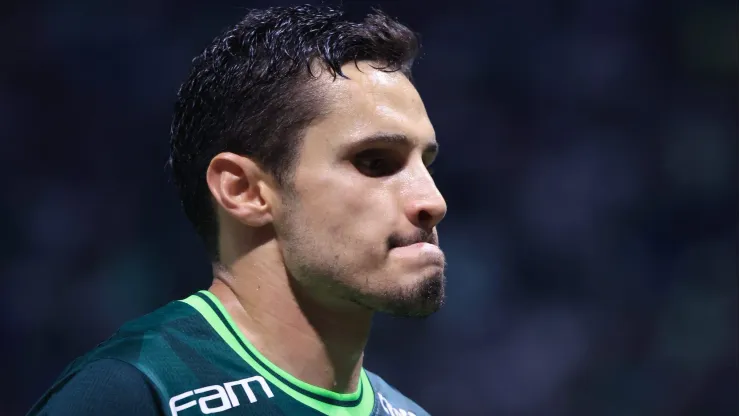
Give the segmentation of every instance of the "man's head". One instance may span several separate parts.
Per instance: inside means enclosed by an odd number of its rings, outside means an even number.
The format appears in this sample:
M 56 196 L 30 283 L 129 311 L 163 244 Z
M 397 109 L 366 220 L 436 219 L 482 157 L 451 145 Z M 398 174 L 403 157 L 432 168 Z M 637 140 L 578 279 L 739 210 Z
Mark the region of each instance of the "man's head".
M 447 208 L 428 171 L 437 149 L 434 132 L 418 93 L 410 81 L 410 69 L 417 52 L 417 39 L 409 29 L 378 12 L 357 23 L 344 21 L 340 12 L 329 8 L 303 6 L 250 12 L 242 22 L 219 37 L 195 60 L 190 75 L 179 91 L 172 130 L 171 163 L 186 213 L 217 262 L 256 245 L 273 244 L 295 284 L 328 302 L 341 301 L 398 315 L 426 315 L 438 309 L 444 297 L 444 257 L 438 247 L 436 227 Z

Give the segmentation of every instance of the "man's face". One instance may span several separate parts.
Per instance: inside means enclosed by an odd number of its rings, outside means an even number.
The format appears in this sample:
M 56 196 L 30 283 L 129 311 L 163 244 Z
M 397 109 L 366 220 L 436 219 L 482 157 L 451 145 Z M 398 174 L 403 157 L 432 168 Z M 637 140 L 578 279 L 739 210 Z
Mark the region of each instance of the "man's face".
M 417 91 L 403 74 L 382 72 L 360 62 L 359 69 L 353 64 L 344 65 L 343 70 L 349 79 L 338 77 L 334 80 L 324 73 L 317 82 L 326 93 L 329 109 L 327 114 L 307 129 L 296 166 L 292 183 L 275 218 L 276 229 L 287 268 L 298 283 L 326 301 L 348 301 L 373 310 L 406 316 L 426 316 L 437 310 L 444 300 L 444 257 L 438 246 L 436 226 L 446 213 L 446 204 L 427 169 L 436 155 L 435 133 Z

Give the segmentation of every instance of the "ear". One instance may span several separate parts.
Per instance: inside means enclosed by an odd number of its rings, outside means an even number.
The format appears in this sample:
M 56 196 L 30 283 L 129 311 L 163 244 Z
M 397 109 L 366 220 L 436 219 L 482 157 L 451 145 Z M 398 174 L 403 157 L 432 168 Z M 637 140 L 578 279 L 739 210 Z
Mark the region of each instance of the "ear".
M 206 173 L 206 180 L 211 193 L 217 204 L 229 215 L 238 221 L 250 227 L 260 227 L 272 222 L 272 204 L 274 200 L 274 193 L 269 184 L 268 175 L 253 161 L 247 157 L 237 155 L 233 153 L 225 152 L 217 155 L 211 160 Z

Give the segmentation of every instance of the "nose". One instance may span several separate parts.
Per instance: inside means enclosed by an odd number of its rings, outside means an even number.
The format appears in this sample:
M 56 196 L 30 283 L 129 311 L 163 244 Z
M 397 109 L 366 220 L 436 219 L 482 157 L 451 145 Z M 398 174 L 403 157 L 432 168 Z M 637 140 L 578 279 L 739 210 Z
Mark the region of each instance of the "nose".
M 424 168 L 424 174 L 417 177 L 413 184 L 409 193 L 410 197 L 407 202 L 406 207 L 406 215 L 411 223 L 420 228 L 427 230 L 431 230 L 445 217 L 447 210 L 447 206 L 445 200 L 428 172 Z

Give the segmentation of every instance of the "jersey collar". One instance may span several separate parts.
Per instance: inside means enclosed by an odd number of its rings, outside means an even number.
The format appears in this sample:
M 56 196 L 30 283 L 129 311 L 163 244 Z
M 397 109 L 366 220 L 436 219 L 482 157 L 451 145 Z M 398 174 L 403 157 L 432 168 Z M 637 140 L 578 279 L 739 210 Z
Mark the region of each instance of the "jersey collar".
M 181 301 L 197 310 L 221 338 L 252 368 L 263 377 L 285 393 L 301 403 L 325 415 L 338 416 L 365 416 L 370 414 L 374 406 L 374 396 L 373 389 L 364 368 L 361 371 L 360 382 L 356 391 L 352 393 L 342 394 L 311 385 L 296 378 L 272 363 L 265 357 L 252 345 L 238 328 L 233 320 L 217 297 L 208 291 L 203 290 Z

